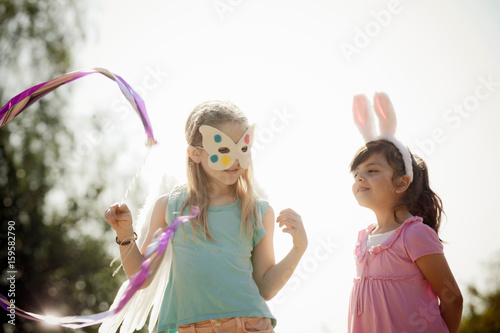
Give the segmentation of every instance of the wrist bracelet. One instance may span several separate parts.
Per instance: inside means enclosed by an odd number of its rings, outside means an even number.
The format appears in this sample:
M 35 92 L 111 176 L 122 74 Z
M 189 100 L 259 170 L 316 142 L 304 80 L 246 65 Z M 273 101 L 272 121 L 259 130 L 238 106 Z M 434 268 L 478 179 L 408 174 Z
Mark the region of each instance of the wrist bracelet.
M 116 243 L 119 245 L 129 245 L 131 243 L 136 241 L 137 239 L 137 235 L 135 231 L 134 234 L 134 238 L 130 240 L 126 241 L 122 241 L 122 242 L 119 241 L 117 235 L 116 238 Z

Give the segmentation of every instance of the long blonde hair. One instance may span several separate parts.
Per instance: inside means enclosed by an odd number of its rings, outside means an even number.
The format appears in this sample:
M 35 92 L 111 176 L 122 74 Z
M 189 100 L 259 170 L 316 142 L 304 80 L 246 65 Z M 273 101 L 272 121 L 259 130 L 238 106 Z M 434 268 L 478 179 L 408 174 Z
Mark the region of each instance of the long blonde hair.
M 202 135 L 199 130 L 200 126 L 205 125 L 209 125 L 213 127 L 224 124 L 235 124 L 248 126 L 248 120 L 238 107 L 229 101 L 210 100 L 202 103 L 195 107 L 189 116 L 186 123 L 185 131 L 187 143 L 191 146 L 198 147 L 202 147 Z M 205 237 L 211 240 L 215 240 L 210 231 L 208 224 L 209 197 L 208 180 L 207 176 L 200 163 L 196 163 L 187 155 L 187 180 L 188 197 L 180 209 L 181 213 L 187 207 L 199 206 L 200 210 L 200 214 L 195 218 L 191 220 L 194 235 L 196 236 L 199 228 Z M 254 191 L 252 165 L 244 171 L 235 184 L 231 185 L 233 197 L 239 201 L 241 213 L 241 220 L 240 231 L 245 231 L 248 235 L 252 235 L 254 230 L 257 217 L 257 198 Z

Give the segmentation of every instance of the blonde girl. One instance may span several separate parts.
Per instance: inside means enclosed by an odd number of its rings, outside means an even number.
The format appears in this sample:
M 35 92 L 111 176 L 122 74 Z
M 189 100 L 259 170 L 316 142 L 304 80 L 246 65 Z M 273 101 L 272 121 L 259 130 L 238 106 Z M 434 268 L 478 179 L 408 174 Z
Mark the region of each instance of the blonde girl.
M 253 141 L 253 128 L 245 116 L 234 104 L 224 101 L 208 101 L 197 106 L 188 117 L 185 130 L 187 142 L 187 183 L 168 194 L 158 198 L 151 216 L 149 231 L 141 249 L 133 242 L 134 232 L 131 214 L 126 205 L 112 205 L 105 213 L 106 219 L 116 232 L 116 238 L 121 250 L 124 269 L 129 278 L 139 270 L 147 247 L 151 241 L 156 230 L 165 228 L 178 214 L 186 215 L 194 205 L 200 207 L 200 214 L 177 231 L 172 242 L 172 260 L 169 279 L 164 295 L 158 322 L 158 332 L 205 332 L 273 332 L 276 321 L 266 304 L 284 285 L 290 277 L 307 247 L 307 236 L 300 216 L 291 209 L 281 211 L 275 221 L 273 210 L 266 201 L 257 198 L 253 188 L 251 154 L 251 145 Z M 273 246 L 274 222 L 293 237 L 293 247 L 285 258 L 276 264 Z

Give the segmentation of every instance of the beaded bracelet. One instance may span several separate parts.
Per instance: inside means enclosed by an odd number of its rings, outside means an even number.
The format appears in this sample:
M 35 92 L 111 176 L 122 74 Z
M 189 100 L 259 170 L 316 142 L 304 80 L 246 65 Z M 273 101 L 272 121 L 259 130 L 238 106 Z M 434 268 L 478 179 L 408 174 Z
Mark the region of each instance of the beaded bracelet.
M 127 245 L 131 244 L 131 243 L 136 241 L 138 236 L 137 235 L 135 231 L 134 233 L 134 238 L 130 240 L 121 242 L 119 241 L 117 235 L 116 238 L 116 243 L 119 245 Z

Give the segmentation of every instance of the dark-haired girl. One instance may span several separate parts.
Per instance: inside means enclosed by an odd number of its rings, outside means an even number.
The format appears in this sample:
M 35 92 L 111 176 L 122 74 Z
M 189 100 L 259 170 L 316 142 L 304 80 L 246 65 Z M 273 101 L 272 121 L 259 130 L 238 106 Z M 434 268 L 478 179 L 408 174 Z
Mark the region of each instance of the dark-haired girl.
M 394 137 L 395 127 L 395 115 L 387 95 L 379 93 L 375 95 L 374 103 L 381 127 L 381 135 L 375 138 L 367 130 L 370 121 L 365 97 L 355 97 L 354 110 L 355 118 L 367 143 L 356 154 L 351 164 L 351 171 L 354 177 L 353 194 L 360 205 L 370 209 L 375 213 L 377 222 L 360 231 L 355 249 L 357 274 L 351 294 L 349 312 L 348 332 L 399 332 L 457 332 L 462 314 L 462 295 L 451 271 L 443 252 L 443 246 L 438 234 L 443 209 L 441 199 L 430 188 L 427 167 L 423 160 L 414 155 Z

